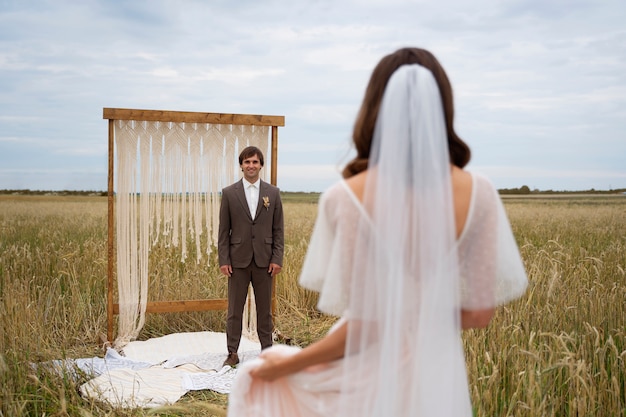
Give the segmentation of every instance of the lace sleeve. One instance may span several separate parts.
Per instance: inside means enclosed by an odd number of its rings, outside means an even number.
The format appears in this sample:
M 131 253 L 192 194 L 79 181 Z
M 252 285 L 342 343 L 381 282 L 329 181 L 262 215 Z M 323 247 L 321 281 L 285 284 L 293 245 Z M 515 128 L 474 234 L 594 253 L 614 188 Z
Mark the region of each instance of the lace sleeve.
M 488 179 L 474 173 L 474 185 L 472 202 L 466 226 L 459 243 L 459 257 L 461 281 L 461 307 L 470 310 L 485 309 L 503 304 L 521 296 L 525 291 L 527 284 L 526 272 L 503 205 L 495 189 Z
M 299 280 L 301 286 L 320 293 L 317 308 L 324 313 L 339 316 L 343 314 L 348 304 L 347 280 L 349 276 L 348 269 L 352 258 L 350 249 L 345 241 L 346 231 L 349 222 L 346 222 L 345 212 L 347 202 L 345 190 L 338 183 L 322 194 L 318 206 L 318 216 L 312 233 Z
M 322 291 L 326 274 L 326 269 L 327 261 L 330 256 L 330 249 L 331 243 L 334 239 L 333 229 L 326 211 L 327 199 L 327 194 L 323 192 L 318 203 L 318 213 L 309 242 L 299 280 L 302 287 L 318 292 Z

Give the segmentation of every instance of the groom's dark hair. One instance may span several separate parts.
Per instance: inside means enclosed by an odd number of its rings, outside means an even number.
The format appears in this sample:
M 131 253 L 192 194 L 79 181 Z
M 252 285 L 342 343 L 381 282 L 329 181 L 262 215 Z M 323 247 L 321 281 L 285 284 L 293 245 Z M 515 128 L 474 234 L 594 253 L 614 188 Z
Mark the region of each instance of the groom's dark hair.
M 259 159 L 261 166 L 264 166 L 264 157 L 262 151 L 258 148 L 254 146 L 249 146 L 245 148 L 244 148 L 240 154 L 239 157 L 239 164 L 242 165 L 244 160 L 248 158 L 252 157 L 256 155 Z

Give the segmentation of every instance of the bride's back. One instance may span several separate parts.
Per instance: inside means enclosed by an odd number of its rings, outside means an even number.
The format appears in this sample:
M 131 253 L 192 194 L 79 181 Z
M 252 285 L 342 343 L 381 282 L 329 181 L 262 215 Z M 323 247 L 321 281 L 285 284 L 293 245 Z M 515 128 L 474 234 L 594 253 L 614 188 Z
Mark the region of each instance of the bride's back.
M 465 226 L 470 205 L 472 190 L 472 181 L 471 174 L 456 166 L 452 166 L 451 177 L 455 216 L 456 238 L 460 236 Z M 368 172 L 367 170 L 346 179 L 346 183 L 358 199 L 363 202 L 364 194 Z

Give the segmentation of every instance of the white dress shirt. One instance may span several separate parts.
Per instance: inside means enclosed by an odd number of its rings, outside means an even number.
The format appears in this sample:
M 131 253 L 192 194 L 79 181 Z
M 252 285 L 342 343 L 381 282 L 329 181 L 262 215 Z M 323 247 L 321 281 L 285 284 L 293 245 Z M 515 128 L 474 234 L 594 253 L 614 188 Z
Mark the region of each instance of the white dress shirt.
M 258 180 L 254 183 L 249 183 L 244 177 L 243 182 L 247 201 L 252 218 L 254 219 L 256 213 L 259 197 L 259 185 L 260 180 Z

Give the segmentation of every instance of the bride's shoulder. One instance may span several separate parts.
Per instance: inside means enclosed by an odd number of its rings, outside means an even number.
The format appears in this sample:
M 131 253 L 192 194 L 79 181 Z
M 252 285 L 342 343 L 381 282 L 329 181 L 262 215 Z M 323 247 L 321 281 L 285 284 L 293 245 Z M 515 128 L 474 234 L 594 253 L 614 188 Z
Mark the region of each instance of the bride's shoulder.
M 363 197 L 366 184 L 367 176 L 367 170 L 346 179 L 345 183 L 359 201 L 363 201 Z
M 451 176 L 452 186 L 456 201 L 462 201 L 467 200 L 468 203 L 472 195 L 473 190 L 473 177 L 471 173 L 460 168 L 455 166 L 452 167 Z
M 319 204 L 323 206 L 342 198 L 347 192 L 347 186 L 344 179 L 334 183 L 324 190 L 321 194 L 319 200 Z
M 456 187 L 466 188 L 467 187 L 471 188 L 473 180 L 473 174 L 463 169 L 453 165 L 451 172 L 451 177 L 453 185 Z
M 467 192 L 479 194 L 484 193 L 490 194 L 496 190 L 494 185 L 488 177 L 480 173 L 472 171 L 471 172 L 457 167 L 453 167 L 452 174 L 452 181 L 455 192 L 459 192 L 463 193 Z
M 476 199 L 493 199 L 494 197 L 498 197 L 498 192 L 495 186 L 488 176 L 476 172 L 472 172 L 471 174 L 475 195 L 476 193 Z

